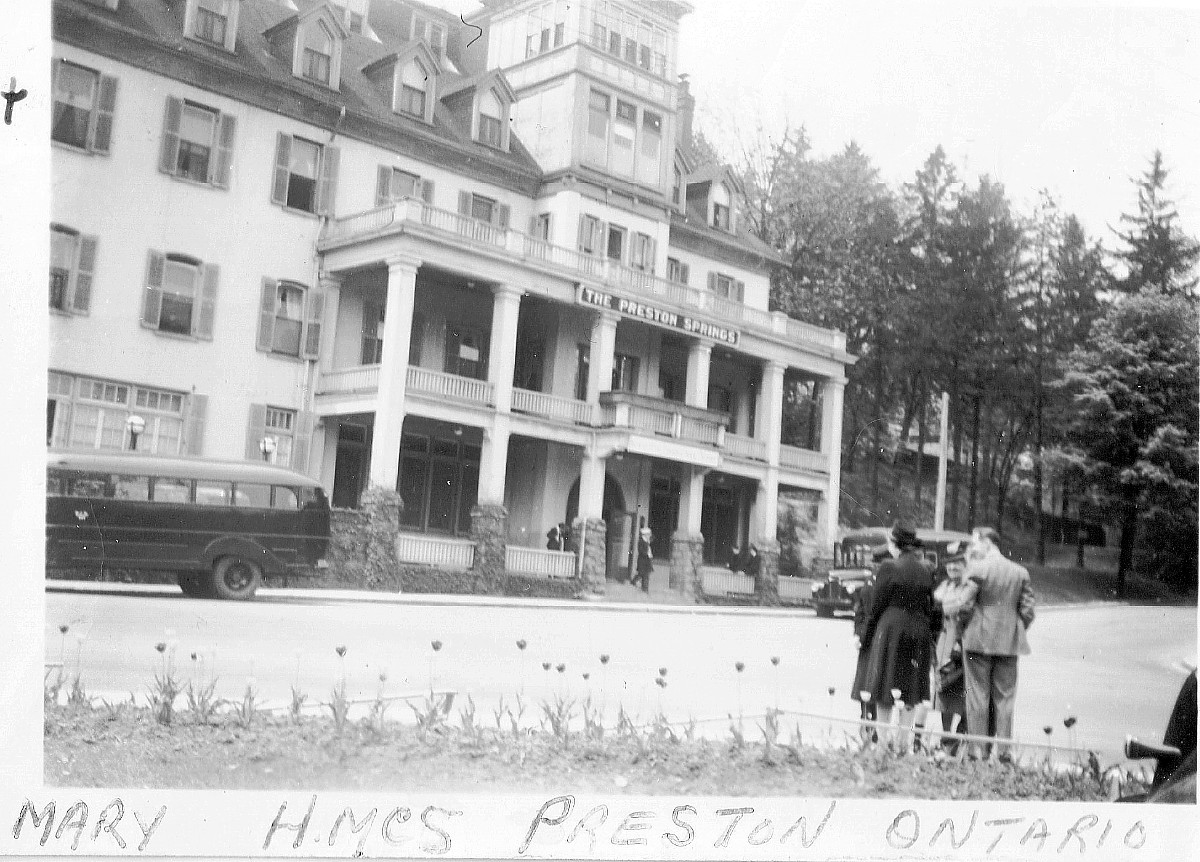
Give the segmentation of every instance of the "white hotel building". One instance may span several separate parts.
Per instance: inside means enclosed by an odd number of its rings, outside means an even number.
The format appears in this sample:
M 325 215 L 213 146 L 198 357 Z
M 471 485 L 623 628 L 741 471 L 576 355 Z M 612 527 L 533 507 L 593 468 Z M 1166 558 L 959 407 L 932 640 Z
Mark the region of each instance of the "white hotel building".
M 125 420 L 134 413 L 147 420 L 138 451 L 260 459 L 264 437 L 276 440 L 273 459 L 321 479 L 336 506 L 354 507 L 369 483 L 397 489 L 404 499 L 402 548 L 418 563 L 450 558 L 486 520 L 509 548 L 543 548 L 547 529 L 566 519 L 605 538 L 610 566 L 623 565 L 633 525 L 643 520 L 654 530 L 655 556 L 683 566 L 722 559 L 733 543 L 755 542 L 772 556 L 780 489 L 805 489 L 819 496 L 818 534 L 827 550 L 836 533 L 845 337 L 767 310 L 773 251 L 746 233 L 738 217 L 735 180 L 724 168 L 692 165 L 685 150 L 692 102 L 676 73 L 678 26 L 688 2 L 491 0 L 466 28 L 456 15 L 404 0 L 55 0 L 48 443 L 73 448 L 130 448 Z M 809 450 L 780 444 L 784 388 L 798 380 L 821 394 L 820 441 Z

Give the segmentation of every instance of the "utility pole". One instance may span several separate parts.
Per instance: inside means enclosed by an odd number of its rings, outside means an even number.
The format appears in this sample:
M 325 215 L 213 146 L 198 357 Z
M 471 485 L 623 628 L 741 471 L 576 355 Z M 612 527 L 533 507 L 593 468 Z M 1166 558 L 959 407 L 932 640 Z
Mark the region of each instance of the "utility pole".
M 945 499 L 947 486 L 949 431 L 948 415 L 949 409 L 949 396 L 947 392 L 943 392 L 941 396 L 940 411 L 940 450 L 935 507 L 934 530 L 944 530 L 945 516 Z

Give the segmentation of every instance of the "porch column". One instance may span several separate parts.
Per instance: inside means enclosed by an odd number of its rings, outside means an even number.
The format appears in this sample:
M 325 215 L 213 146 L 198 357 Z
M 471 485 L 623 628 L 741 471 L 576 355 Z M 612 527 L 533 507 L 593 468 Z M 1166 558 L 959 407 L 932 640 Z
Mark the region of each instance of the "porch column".
M 830 556 L 837 537 L 840 496 L 840 463 L 843 417 L 843 402 L 846 380 L 842 378 L 829 378 L 822 383 L 822 407 L 821 453 L 826 457 L 829 471 L 829 485 L 823 502 L 825 510 L 821 525 L 824 529 L 821 534 L 825 555 Z
M 496 416 L 491 428 L 484 428 L 482 441 L 480 470 L 478 482 L 477 503 L 481 506 L 504 506 L 507 461 L 510 433 L 510 419 L 505 416 Z
M 383 355 L 380 369 L 369 473 L 370 483 L 393 490 L 397 488 L 400 446 L 405 412 L 405 399 L 417 271 L 422 262 L 411 258 L 394 257 L 387 260 L 388 274 L 383 341 Z
M 505 414 L 511 412 L 518 320 L 522 291 L 509 285 L 497 284 L 492 289 L 494 294 L 488 364 L 489 381 L 492 385 L 497 413 Z
M 685 391 L 685 403 L 690 406 L 708 408 L 708 396 L 712 345 L 707 342 L 696 340 L 690 343 L 687 362 L 687 377 Z
M 684 599 L 697 600 L 703 593 L 700 568 L 703 563 L 703 536 L 701 531 L 704 479 L 708 469 L 684 466 L 681 478 L 680 497 L 676 530 L 672 537 L 672 548 L 669 581 L 670 588 L 680 594 Z
M 607 524 L 602 518 L 606 459 L 598 456 L 593 450 L 585 448 L 582 458 L 577 517 L 571 527 L 577 551 L 581 556 L 580 565 L 581 579 L 586 592 L 595 595 L 604 595 L 606 588 L 607 560 Z
M 337 337 L 337 326 L 339 314 L 342 278 L 323 273 L 319 283 L 325 297 L 324 314 L 322 322 L 322 338 L 320 346 L 319 372 L 333 370 L 335 363 L 335 352 Z M 320 391 L 319 383 L 316 391 Z
M 758 415 L 756 421 L 756 430 L 766 444 L 768 465 L 778 466 L 782 427 L 782 413 L 785 366 L 775 361 L 766 361 L 763 366 L 761 387 L 758 402 Z
M 599 393 L 611 390 L 616 330 L 619 319 L 618 315 L 608 312 L 598 312 L 594 320 L 591 332 L 587 397 L 589 403 L 598 404 Z
M 602 518 L 606 460 L 585 448 L 582 460 L 578 505 L 578 517 L 585 519 Z
M 778 522 L 778 503 L 779 469 L 775 466 L 768 466 L 763 479 L 759 481 L 754 506 L 754 515 L 751 521 L 752 542 L 759 546 L 763 543 L 776 541 Z

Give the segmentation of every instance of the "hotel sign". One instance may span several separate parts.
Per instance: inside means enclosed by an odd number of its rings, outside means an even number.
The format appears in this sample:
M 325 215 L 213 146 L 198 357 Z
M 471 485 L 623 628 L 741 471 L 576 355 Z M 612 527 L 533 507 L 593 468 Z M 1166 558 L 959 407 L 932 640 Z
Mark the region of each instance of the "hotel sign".
M 625 316 L 642 320 L 662 327 L 679 329 L 688 333 L 732 345 L 738 345 L 740 335 L 739 331 L 671 311 L 646 303 L 619 297 L 580 284 L 577 291 L 577 302 L 582 305 L 610 310 Z

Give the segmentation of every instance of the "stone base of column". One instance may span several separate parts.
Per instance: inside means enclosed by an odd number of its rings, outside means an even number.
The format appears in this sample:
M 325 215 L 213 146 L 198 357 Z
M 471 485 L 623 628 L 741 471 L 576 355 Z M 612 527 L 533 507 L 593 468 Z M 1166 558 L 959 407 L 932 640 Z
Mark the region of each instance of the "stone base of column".
M 672 549 L 669 582 L 671 589 L 687 602 L 697 602 L 703 597 L 703 591 L 700 568 L 703 563 L 703 536 L 676 532 L 672 537 Z
M 761 541 L 755 543 L 759 558 L 759 572 L 755 582 L 755 592 L 758 605 L 775 606 L 779 605 L 778 587 L 780 555 L 780 544 L 776 542 Z
M 473 507 L 471 511 L 471 538 L 476 546 L 472 572 L 475 583 L 474 593 L 503 596 L 506 578 L 507 510 L 502 505 L 485 504 Z
M 571 527 L 573 537 L 578 546 L 578 553 L 582 554 L 581 577 L 581 586 L 585 595 L 603 596 L 606 592 L 607 550 L 607 524 L 603 519 L 595 518 L 575 519 Z

